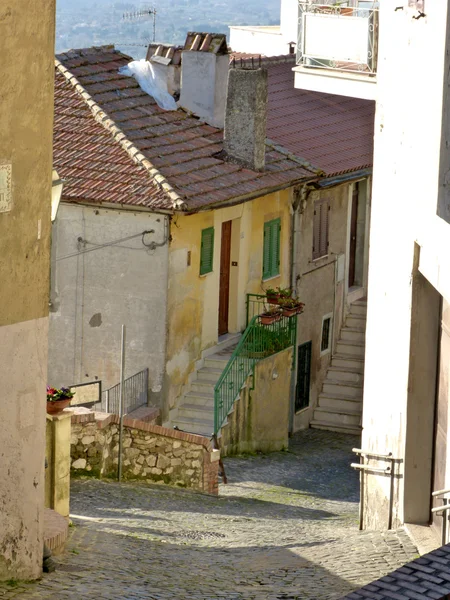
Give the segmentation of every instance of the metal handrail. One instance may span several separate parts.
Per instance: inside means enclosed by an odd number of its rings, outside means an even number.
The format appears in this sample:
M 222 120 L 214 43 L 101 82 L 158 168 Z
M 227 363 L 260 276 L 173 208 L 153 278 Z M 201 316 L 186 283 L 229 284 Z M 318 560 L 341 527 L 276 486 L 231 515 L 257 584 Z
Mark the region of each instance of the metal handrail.
M 447 489 L 441 490 L 440 490 L 432 492 L 432 497 L 437 497 L 444 494 L 449 493 L 450 493 L 450 488 Z
M 214 434 L 217 434 L 225 421 L 242 387 L 247 379 L 254 370 L 255 364 L 262 359 L 295 345 L 296 341 L 297 321 L 297 316 L 289 317 L 280 316 L 279 320 L 269 325 L 261 325 L 260 316 L 256 315 L 251 320 L 214 388 Z M 296 364 L 294 359 L 292 369 Z
M 378 454 L 371 451 L 366 451 L 361 449 L 353 448 L 352 451 L 353 452 L 360 455 L 371 456 L 378 459 L 382 459 L 391 460 L 392 458 L 392 454 L 391 452 L 387 454 Z

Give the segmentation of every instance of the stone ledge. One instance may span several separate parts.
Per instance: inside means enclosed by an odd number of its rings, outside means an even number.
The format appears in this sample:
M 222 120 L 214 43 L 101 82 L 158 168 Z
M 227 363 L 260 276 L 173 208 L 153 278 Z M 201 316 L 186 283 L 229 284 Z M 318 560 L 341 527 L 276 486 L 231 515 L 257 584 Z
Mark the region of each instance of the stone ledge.
M 65 543 L 68 537 L 69 523 L 65 518 L 53 510 L 46 508 L 44 511 L 44 542 L 54 555 L 60 553 L 64 550 Z

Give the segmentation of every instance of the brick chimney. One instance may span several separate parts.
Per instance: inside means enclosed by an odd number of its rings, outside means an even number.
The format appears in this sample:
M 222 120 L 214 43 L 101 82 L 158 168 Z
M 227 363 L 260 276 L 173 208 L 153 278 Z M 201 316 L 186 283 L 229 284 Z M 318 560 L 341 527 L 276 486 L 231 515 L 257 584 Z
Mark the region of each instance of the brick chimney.
M 182 108 L 191 112 L 210 125 L 221 128 L 224 126 L 224 119 L 226 100 L 229 63 L 229 57 L 225 34 L 199 33 L 190 32 L 187 36 L 181 59 L 181 90 L 179 103 Z
M 253 69 L 239 69 L 233 68 L 229 70 L 224 136 L 224 152 L 228 157 L 253 170 L 263 170 L 265 163 L 265 151 L 268 91 L 268 77 L 267 70 L 263 68 Z

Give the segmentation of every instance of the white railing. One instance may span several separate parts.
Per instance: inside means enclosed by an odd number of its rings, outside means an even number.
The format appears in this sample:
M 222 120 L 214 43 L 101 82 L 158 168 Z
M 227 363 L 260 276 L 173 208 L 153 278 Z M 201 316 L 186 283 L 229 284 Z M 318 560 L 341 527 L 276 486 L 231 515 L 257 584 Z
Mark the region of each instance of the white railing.
M 299 10 L 297 58 L 297 65 L 308 68 L 334 70 L 371 75 L 376 73 L 378 34 L 378 8 L 374 8 L 378 3 L 359 2 L 354 6 L 346 6 L 334 4 L 313 4 L 299 1 Z

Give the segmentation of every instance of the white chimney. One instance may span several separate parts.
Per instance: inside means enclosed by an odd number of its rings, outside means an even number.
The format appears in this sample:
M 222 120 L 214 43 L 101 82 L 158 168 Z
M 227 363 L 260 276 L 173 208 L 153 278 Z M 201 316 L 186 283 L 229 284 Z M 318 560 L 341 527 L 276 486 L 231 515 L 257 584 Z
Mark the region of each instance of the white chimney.
M 190 32 L 187 36 L 181 59 L 181 90 L 179 103 L 181 107 L 197 116 L 202 120 L 214 127 L 223 128 L 224 124 L 229 63 L 229 57 L 225 34 L 194 33 Z
M 182 47 L 166 44 L 151 43 L 148 48 L 146 60 L 152 63 L 159 76 L 166 82 L 168 93 L 177 98 L 180 92 L 181 66 L 181 59 Z

